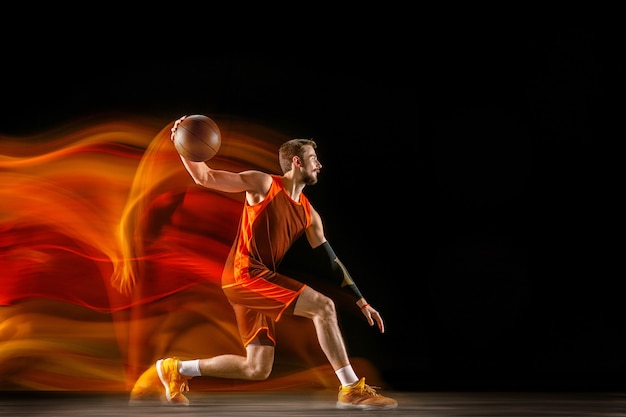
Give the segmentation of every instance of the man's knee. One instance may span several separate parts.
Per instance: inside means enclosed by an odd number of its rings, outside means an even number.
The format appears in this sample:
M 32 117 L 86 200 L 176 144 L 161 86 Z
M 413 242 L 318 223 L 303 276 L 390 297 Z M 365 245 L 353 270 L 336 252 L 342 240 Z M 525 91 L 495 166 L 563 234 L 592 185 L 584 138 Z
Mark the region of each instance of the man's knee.
M 307 287 L 303 293 L 299 296 L 294 313 L 303 316 L 316 320 L 322 319 L 323 320 L 327 320 L 336 317 L 335 303 L 331 298 L 308 287 Z
M 333 315 L 336 313 L 335 305 L 334 301 L 330 298 L 325 296 L 324 298 L 323 307 L 326 311 Z
M 324 319 L 330 319 L 336 317 L 336 310 L 334 301 L 330 298 L 326 296 L 320 296 L 317 301 L 317 308 L 316 308 L 318 316 Z
M 249 367 L 248 375 L 249 379 L 254 380 L 266 380 L 270 375 L 272 371 L 273 367 L 273 363 L 260 362 L 253 364 Z
M 245 369 L 246 378 L 252 380 L 264 380 L 268 378 L 272 371 L 274 360 L 274 347 L 265 331 L 261 331 L 257 336 L 247 347 L 247 357 Z

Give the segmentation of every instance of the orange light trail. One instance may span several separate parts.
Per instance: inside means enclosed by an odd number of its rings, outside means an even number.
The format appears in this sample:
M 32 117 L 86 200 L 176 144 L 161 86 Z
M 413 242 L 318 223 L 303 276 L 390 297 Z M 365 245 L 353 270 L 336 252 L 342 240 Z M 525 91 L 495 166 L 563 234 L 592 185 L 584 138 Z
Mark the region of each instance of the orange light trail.
M 243 196 L 225 195 L 198 188 L 191 180 L 169 140 L 170 121 L 140 119 L 126 120 L 83 121 L 27 137 L 0 136 L 0 390 L 23 390 L 128 391 L 139 373 L 160 357 L 202 358 L 222 353 L 243 353 L 231 308 L 220 289 L 221 269 L 237 228 Z M 280 322 L 276 369 L 267 382 L 253 382 L 193 379 L 191 388 L 210 390 L 251 389 L 336 388 L 337 382 L 318 345 L 313 329 L 296 318 L 285 318 Z M 232 118 L 215 118 L 222 131 L 222 146 L 211 166 L 233 170 L 252 169 L 279 172 L 276 151 L 286 137 L 279 132 Z M 376 371 L 365 361 L 357 359 L 354 366 L 372 376 Z

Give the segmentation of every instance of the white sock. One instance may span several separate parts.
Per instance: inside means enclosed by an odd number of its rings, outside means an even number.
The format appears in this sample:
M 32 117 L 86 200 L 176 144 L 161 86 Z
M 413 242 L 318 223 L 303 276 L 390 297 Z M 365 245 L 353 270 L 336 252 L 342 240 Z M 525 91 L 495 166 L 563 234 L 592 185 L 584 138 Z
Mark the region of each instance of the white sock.
M 340 381 L 343 386 L 350 386 L 354 384 L 360 380 L 355 373 L 351 365 L 346 366 L 341 368 L 335 371 L 336 374 Z
M 199 365 L 199 359 L 195 360 L 179 361 L 178 367 L 178 371 L 181 375 L 188 376 L 201 376 Z

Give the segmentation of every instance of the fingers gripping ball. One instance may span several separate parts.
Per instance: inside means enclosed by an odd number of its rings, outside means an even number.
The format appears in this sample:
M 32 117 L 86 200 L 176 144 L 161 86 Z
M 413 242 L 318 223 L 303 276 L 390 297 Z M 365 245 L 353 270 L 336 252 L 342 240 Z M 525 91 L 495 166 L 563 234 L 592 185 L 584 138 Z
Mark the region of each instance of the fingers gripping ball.
M 179 120 L 173 129 L 172 140 L 176 149 L 180 155 L 189 160 L 198 162 L 210 160 L 218 151 L 221 145 L 221 134 L 218 125 L 209 117 L 202 115 L 190 115 Z

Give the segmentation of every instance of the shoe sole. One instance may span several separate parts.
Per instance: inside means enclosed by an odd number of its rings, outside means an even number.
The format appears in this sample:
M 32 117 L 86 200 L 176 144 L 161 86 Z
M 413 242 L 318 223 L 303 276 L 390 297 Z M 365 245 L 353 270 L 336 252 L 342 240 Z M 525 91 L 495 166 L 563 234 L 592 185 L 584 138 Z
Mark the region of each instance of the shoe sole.
M 169 380 L 166 379 L 164 374 L 164 370 L 162 369 L 162 365 L 163 359 L 158 359 L 155 366 L 160 380 L 165 390 L 165 397 L 169 403 L 170 400 L 171 402 L 171 392 L 169 386 Z
M 337 402 L 336 405 L 337 409 L 350 410 L 348 409 L 357 410 L 355 409 L 362 410 L 382 410 L 393 409 L 397 408 L 397 404 L 392 404 L 381 406 L 370 405 L 364 404 L 351 404 L 347 403 Z

